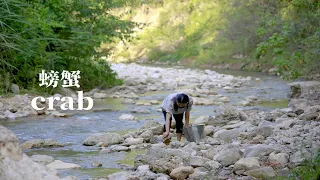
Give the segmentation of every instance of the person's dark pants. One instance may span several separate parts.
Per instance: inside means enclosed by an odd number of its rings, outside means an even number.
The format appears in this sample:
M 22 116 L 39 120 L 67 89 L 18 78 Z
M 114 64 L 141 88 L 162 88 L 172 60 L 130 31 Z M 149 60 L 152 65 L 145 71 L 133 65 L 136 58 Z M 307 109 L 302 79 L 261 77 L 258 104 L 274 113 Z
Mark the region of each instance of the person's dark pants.
M 181 114 L 175 114 L 173 115 L 176 122 L 176 133 L 182 133 L 183 131 L 183 113 Z M 165 122 L 166 122 L 166 113 L 167 115 L 166 111 L 162 111 L 164 115 Z M 171 129 L 172 116 L 170 118 L 170 127 Z M 163 129 L 164 127 L 164 132 L 166 132 L 166 129 L 165 124 L 167 123 L 165 123 Z

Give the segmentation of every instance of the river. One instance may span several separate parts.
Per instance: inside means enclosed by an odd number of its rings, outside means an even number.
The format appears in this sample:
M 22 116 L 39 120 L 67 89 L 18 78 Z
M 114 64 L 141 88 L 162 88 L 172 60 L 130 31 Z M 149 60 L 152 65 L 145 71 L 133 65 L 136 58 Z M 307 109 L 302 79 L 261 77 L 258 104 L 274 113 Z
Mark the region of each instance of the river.
M 59 171 L 61 176 L 74 175 L 81 179 L 100 177 L 104 177 L 107 175 L 121 170 L 122 164 L 132 165 L 135 154 L 145 152 L 142 150 L 131 152 L 115 152 L 107 154 L 99 154 L 96 146 L 83 146 L 82 141 L 91 134 L 99 132 L 117 132 L 123 135 L 129 131 L 133 131 L 140 128 L 147 119 L 152 119 L 162 123 L 164 122 L 162 113 L 157 111 L 159 105 L 152 105 L 147 107 L 152 110 L 150 114 L 137 114 L 138 121 L 120 121 L 118 117 L 122 114 L 128 113 L 136 106 L 132 104 L 121 104 L 123 98 L 105 98 L 107 99 L 95 100 L 95 106 L 110 108 L 110 111 L 94 112 L 83 114 L 77 114 L 66 118 L 32 117 L 20 119 L 13 122 L 0 123 L 13 131 L 18 137 L 21 143 L 33 139 L 42 139 L 51 138 L 63 143 L 71 143 L 67 146 L 58 148 L 47 148 L 24 150 L 25 153 L 30 156 L 36 154 L 40 154 L 52 156 L 57 160 L 81 165 L 81 169 Z M 257 109 L 263 111 L 269 111 L 278 108 L 286 108 L 288 105 L 288 99 L 287 95 L 289 91 L 288 83 L 276 76 L 271 76 L 266 74 L 249 72 L 221 70 L 219 73 L 245 77 L 251 76 L 253 80 L 245 83 L 245 85 L 241 86 L 236 93 L 227 93 L 221 88 L 217 88 L 217 94 L 230 97 L 230 103 L 238 107 L 238 103 L 246 97 L 252 95 L 259 97 L 264 103 L 261 104 L 243 107 L 245 109 Z M 203 115 L 214 115 L 219 108 L 216 104 L 206 106 L 194 106 L 191 115 L 191 121 Z M 140 95 L 140 100 L 157 100 L 161 101 L 166 95 L 173 92 L 172 90 L 162 90 L 160 91 L 149 91 Z M 102 163 L 102 167 L 97 168 L 90 165 L 96 161 Z M 257 77 L 262 81 L 254 81 Z M 165 70 L 166 67 L 160 67 Z M 115 71 L 121 71 L 120 68 Z M 203 71 L 195 69 L 194 71 Z

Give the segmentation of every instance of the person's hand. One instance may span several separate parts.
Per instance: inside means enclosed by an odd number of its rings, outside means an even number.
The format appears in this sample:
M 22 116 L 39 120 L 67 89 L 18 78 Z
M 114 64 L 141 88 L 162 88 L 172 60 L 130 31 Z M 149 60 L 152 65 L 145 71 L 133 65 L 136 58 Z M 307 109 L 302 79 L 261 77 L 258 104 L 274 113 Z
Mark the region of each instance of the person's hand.
M 165 132 L 162 137 L 163 139 L 168 138 L 170 133 L 169 132 Z

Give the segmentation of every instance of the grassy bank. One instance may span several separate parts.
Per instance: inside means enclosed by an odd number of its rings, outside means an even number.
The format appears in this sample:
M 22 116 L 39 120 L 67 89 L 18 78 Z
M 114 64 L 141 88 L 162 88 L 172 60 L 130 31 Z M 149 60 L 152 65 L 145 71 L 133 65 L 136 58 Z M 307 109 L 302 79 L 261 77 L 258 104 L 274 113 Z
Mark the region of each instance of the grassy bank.
M 315 158 L 313 159 L 308 159 L 304 161 L 298 166 L 291 170 L 291 173 L 287 176 L 280 176 L 275 179 L 279 180 L 283 180 L 288 179 L 293 180 L 297 179 L 306 180 L 319 180 L 320 178 L 320 149 L 315 156 Z

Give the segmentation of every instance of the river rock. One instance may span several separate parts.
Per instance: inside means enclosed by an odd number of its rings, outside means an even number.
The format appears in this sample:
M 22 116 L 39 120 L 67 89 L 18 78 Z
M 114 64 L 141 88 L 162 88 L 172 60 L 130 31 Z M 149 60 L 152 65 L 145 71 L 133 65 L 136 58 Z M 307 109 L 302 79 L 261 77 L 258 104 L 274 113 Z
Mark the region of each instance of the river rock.
M 291 88 L 289 106 L 290 107 L 295 111 L 299 110 L 299 109 L 303 110 L 311 106 L 319 105 L 320 99 L 320 82 L 318 81 L 303 81 L 301 82 L 296 82 L 288 84 Z
M 137 155 L 134 161 L 135 165 L 135 167 L 137 167 L 141 165 L 149 165 L 150 169 L 155 172 L 168 174 L 174 169 L 182 165 L 184 160 L 188 160 L 187 159 L 190 155 L 184 151 L 179 149 L 166 149 L 162 147 L 151 147 L 147 152 L 146 154 L 141 154 Z
M 110 180 L 125 180 L 130 179 L 128 178 L 132 175 L 128 172 L 124 171 L 120 172 L 119 172 L 108 175 L 107 179 Z
M 92 162 L 91 165 L 93 167 L 101 167 L 102 165 L 102 163 L 98 162 L 94 161 L 96 162 Z
M 188 179 L 193 180 L 198 180 L 207 179 L 211 176 L 209 174 L 208 176 L 208 171 L 206 169 L 200 168 L 195 168 L 194 171 L 194 173 L 190 174 Z
M 313 120 L 320 121 L 320 119 L 318 118 L 320 115 L 320 105 L 315 105 L 317 106 L 312 106 L 305 109 L 304 112 L 305 113 L 300 114 L 298 118 L 298 119 L 303 120 Z
M 210 171 L 213 170 L 219 169 L 221 166 L 221 165 L 218 161 L 212 160 L 206 162 L 204 167 Z
M 233 87 L 227 86 L 223 88 L 227 93 L 233 93 L 237 92 L 237 90 L 232 88 Z
M 162 135 L 163 133 L 163 125 L 156 121 L 152 120 L 146 120 L 144 124 L 141 129 L 148 129 L 152 131 L 153 135 Z
M 204 128 L 204 132 L 206 136 L 212 135 L 214 131 L 214 129 L 215 127 L 211 125 L 206 126 Z
M 194 173 L 194 171 L 193 167 L 189 166 L 185 167 L 180 167 L 173 169 L 171 173 L 170 172 L 170 177 L 176 180 L 183 180 L 187 178 L 190 174 Z
M 264 179 L 268 179 L 272 178 L 276 176 L 276 173 L 272 167 L 264 167 L 260 168 L 247 171 L 246 174 L 253 177 L 258 178 Z
M 297 151 L 293 153 L 290 157 L 290 162 L 294 164 L 299 164 L 305 160 L 306 160 L 305 156 L 301 151 Z
M 28 114 L 34 115 L 38 115 L 38 112 L 35 110 L 30 106 L 26 106 L 22 108 L 22 111 L 26 112 Z
M 138 135 L 139 138 L 141 138 L 146 142 L 150 142 L 150 141 L 153 137 L 153 132 L 150 130 L 143 130 L 141 134 Z
M 143 129 L 147 129 L 157 126 L 162 125 L 160 123 L 154 120 L 146 120 L 143 125 L 142 128 Z
M 22 143 L 20 147 L 23 149 L 42 148 L 55 147 L 62 147 L 66 145 L 60 143 L 53 139 L 32 139 L 34 140 L 29 140 L 23 143 Z
M 50 114 L 50 116 L 57 117 L 66 117 L 68 116 L 64 113 L 56 111 L 48 111 Z
M 279 71 L 280 70 L 276 67 L 269 69 L 268 72 L 269 74 L 276 75 Z
M 250 146 L 246 148 L 245 149 L 244 153 L 245 157 L 260 157 L 268 155 L 272 152 L 276 150 L 275 147 L 268 145 L 262 144 L 258 144 L 256 145 Z
M 216 132 L 213 137 L 228 142 L 232 141 L 232 140 L 237 138 L 240 134 L 241 133 L 241 129 L 237 128 L 236 129 L 226 130 L 227 129 L 222 129 Z
M 275 129 L 271 126 L 261 126 L 259 127 L 254 130 L 254 134 L 255 136 L 260 135 L 264 137 L 268 137 L 271 136 L 272 132 L 273 134 L 273 129 Z
M 320 114 L 317 112 L 307 112 L 309 113 L 304 113 L 300 115 L 299 115 L 298 119 L 304 120 L 320 120 L 320 119 L 318 119 L 318 118 Z
M 207 144 L 214 145 L 220 145 L 221 143 L 221 142 L 214 138 L 208 137 L 206 141 Z
M 16 180 L 20 179 L 31 180 L 37 179 L 50 180 L 58 180 L 60 179 L 55 170 L 48 169 L 43 165 L 33 161 L 27 155 L 23 154 L 20 148 L 18 139 L 14 133 L 8 129 L 0 125 L 0 135 L 1 133 L 0 140 L 1 144 L 0 149 L 0 179 L 7 180 Z
M 123 114 L 118 118 L 121 120 L 135 120 L 138 119 L 134 116 L 130 114 Z
M 50 156 L 46 155 L 32 155 L 30 158 L 34 161 L 41 164 L 46 165 L 54 161 L 54 158 Z
M 113 152 L 126 151 L 130 150 L 129 147 L 124 146 L 120 145 L 114 145 L 110 147 L 110 151 Z
M 15 84 L 11 84 L 10 89 L 11 92 L 14 93 L 19 93 L 20 90 L 18 85 Z
M 234 148 L 229 148 L 221 151 L 216 155 L 214 156 L 214 160 L 218 161 L 221 165 L 226 166 L 232 165 L 233 164 L 238 161 L 241 157 L 241 155 L 238 149 Z
M 273 152 L 269 155 L 269 159 L 268 159 L 270 163 L 274 164 L 279 165 L 282 167 L 283 167 L 288 163 L 289 159 L 289 155 L 285 153 L 279 153 L 277 154 Z
M 192 97 L 193 99 L 193 104 L 196 105 L 217 105 L 222 104 L 216 101 L 218 100 L 214 99 L 204 98 Z
M 124 99 L 122 103 L 125 104 L 135 104 L 135 101 L 132 99 Z
M 148 109 L 141 108 L 137 107 L 138 108 L 133 108 L 135 109 L 131 110 L 131 113 L 144 114 L 150 114 L 151 111 Z
M 295 122 L 295 120 L 291 119 L 284 119 L 281 123 L 277 125 L 278 128 L 286 130 L 292 128 L 294 126 Z M 277 123 L 278 119 L 278 117 L 276 120 Z
M 258 159 L 259 158 L 250 157 L 248 158 L 242 158 L 240 159 L 234 164 L 233 171 L 237 173 L 237 172 L 242 171 L 246 171 L 254 169 L 261 167 L 260 166 Z
M 198 118 L 192 123 L 196 125 L 199 124 L 203 124 L 207 125 L 210 119 L 211 121 L 212 119 L 212 117 L 208 116 L 202 116 Z
M 142 144 L 144 139 L 142 138 L 129 138 L 125 139 L 125 144 L 129 145 L 133 145 Z
M 93 146 L 99 143 L 100 142 L 102 142 L 110 145 L 115 144 L 119 144 L 123 142 L 123 139 L 119 134 L 115 133 L 98 133 L 94 134 L 85 139 L 82 144 L 88 146 Z
M 76 169 L 81 168 L 81 166 L 76 164 L 71 163 L 67 163 L 59 160 L 55 160 L 54 162 L 48 164 L 47 167 L 51 169 L 61 170 L 62 169 Z
M 130 92 L 126 94 L 121 94 L 120 96 L 125 98 L 138 99 L 139 99 L 139 96 L 137 95 L 133 92 Z
M 219 125 L 219 126 L 227 124 L 228 122 L 237 120 L 244 121 L 248 119 L 248 115 L 242 111 L 234 107 L 226 105 L 222 106 L 220 106 L 218 110 L 218 113 L 214 119 L 215 120 L 209 121 L 210 126 L 211 125 Z
M 109 95 L 105 93 L 100 92 L 96 92 L 93 94 L 93 98 L 96 99 L 104 99 L 108 97 Z
M 65 176 L 67 177 L 64 177 L 60 180 L 80 180 L 75 176 Z
M 190 166 L 195 167 L 201 167 L 206 165 L 204 164 L 208 161 L 210 161 L 210 159 L 205 158 L 198 156 L 191 156 L 190 159 Z

